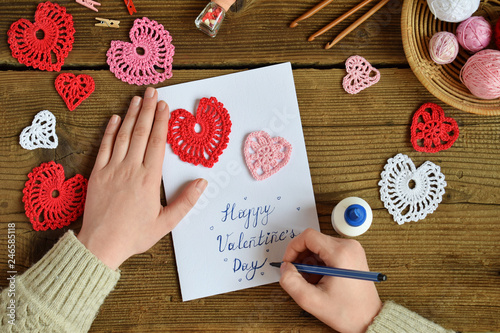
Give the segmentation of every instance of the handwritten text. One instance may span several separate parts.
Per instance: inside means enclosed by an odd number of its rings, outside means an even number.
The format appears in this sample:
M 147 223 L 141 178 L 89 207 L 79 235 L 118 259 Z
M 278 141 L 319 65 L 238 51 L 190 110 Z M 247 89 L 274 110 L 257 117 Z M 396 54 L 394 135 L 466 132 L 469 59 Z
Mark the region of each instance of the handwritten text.
M 231 220 L 233 221 L 238 220 L 244 220 L 244 228 L 248 229 L 250 225 L 255 228 L 260 224 L 263 226 L 267 225 L 269 221 L 269 216 L 273 213 L 275 208 L 270 205 L 267 205 L 249 208 L 241 209 L 237 210 L 235 202 L 232 205 L 228 203 L 225 210 L 221 212 L 225 215 L 220 221 L 225 222 Z

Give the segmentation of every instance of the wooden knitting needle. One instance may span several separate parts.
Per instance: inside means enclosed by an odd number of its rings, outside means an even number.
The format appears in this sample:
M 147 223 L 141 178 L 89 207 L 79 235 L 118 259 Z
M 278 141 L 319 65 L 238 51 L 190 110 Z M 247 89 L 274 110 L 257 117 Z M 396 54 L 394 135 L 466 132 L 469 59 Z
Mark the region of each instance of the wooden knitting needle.
M 329 49 L 337 43 L 352 31 L 374 14 L 381 8 L 391 0 L 382 0 L 375 6 L 369 11 L 361 17 L 350 26 L 340 33 L 332 42 L 328 43 L 325 45 L 325 49 Z
M 308 18 L 312 16 L 326 6 L 331 2 L 334 0 L 325 0 L 323 1 L 302 15 L 291 23 L 289 27 L 291 27 L 292 28 L 297 26 L 299 22 Z
M 332 28 L 339 23 L 369 3 L 374 0 L 364 0 L 356 6 L 326 26 L 319 30 L 313 34 L 308 38 L 308 41 L 312 41 L 317 37 L 321 35 Z

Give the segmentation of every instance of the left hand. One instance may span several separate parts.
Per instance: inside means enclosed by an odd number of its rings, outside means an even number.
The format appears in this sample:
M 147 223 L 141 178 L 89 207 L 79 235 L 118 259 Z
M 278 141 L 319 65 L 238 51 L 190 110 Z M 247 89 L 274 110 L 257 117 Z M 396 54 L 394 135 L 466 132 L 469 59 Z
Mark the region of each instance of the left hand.
M 120 127 L 120 116 L 113 115 L 107 126 L 89 182 L 81 232 L 77 237 L 91 252 L 112 269 L 116 269 L 130 256 L 147 251 L 176 226 L 195 204 L 207 186 L 207 180 L 198 179 L 188 184 L 179 197 L 167 206 L 163 207 L 160 202 L 160 194 L 162 170 L 169 119 L 169 107 L 164 101 L 157 102 L 157 91 L 150 87 L 145 91 L 144 100 L 136 95 L 132 100 L 124 121 Z

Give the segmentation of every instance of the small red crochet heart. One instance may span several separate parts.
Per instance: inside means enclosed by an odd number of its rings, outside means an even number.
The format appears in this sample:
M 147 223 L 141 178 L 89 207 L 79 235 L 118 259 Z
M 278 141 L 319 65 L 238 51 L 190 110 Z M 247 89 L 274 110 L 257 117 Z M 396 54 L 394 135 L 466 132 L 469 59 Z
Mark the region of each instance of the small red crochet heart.
M 13 23 L 8 31 L 8 41 L 12 52 L 12 56 L 17 59 L 20 63 L 47 71 L 60 71 L 61 67 L 72 48 L 75 30 L 73 26 L 73 22 L 72 15 L 66 12 L 66 8 L 50 2 L 47 2 L 38 4 L 35 16 L 35 22 L 33 23 L 25 19 L 21 19 Z
M 445 117 L 443 109 L 439 105 L 432 103 L 425 103 L 414 113 L 411 129 L 411 142 L 415 150 L 422 152 L 436 153 L 436 152 L 450 148 L 459 136 L 459 129 L 457 123 L 453 118 Z
M 63 73 L 58 75 L 55 81 L 55 88 L 66 104 L 69 110 L 72 111 L 77 107 L 87 98 L 91 95 L 95 88 L 95 84 L 93 78 L 90 76 L 85 74 L 81 74 L 77 76 L 71 73 Z
M 54 230 L 68 225 L 82 215 L 84 208 L 88 181 L 81 175 L 77 175 L 65 181 L 65 178 L 63 166 L 54 162 L 42 163 L 39 167 L 35 167 L 28 175 L 29 180 L 26 183 L 23 192 L 23 200 L 25 207 L 25 212 L 36 231 L 42 231 L 50 229 Z
M 227 146 L 232 125 L 229 114 L 222 103 L 218 102 L 214 96 L 210 98 L 202 98 L 199 103 L 195 116 L 183 109 L 179 109 L 172 112 L 170 118 L 167 138 L 167 142 L 171 145 L 173 151 L 182 161 L 211 168 L 217 162 L 219 157 Z M 196 129 L 198 124 L 199 130 Z

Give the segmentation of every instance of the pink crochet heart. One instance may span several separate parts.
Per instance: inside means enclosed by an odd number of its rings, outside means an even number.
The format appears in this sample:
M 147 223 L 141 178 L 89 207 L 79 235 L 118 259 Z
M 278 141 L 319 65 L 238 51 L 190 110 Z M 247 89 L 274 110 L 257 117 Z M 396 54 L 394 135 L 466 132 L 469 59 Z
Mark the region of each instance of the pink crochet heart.
M 245 161 L 253 177 L 257 180 L 263 180 L 271 176 L 276 173 L 288 163 L 290 159 L 292 148 L 291 143 L 280 137 L 272 137 L 267 133 L 263 131 L 259 131 L 249 134 L 244 145 L 244 151 Z
M 172 38 L 167 30 L 164 29 L 163 25 L 144 16 L 142 19 L 136 19 L 132 28 L 129 34 L 131 42 L 116 41 L 112 41 L 110 49 L 107 52 L 107 62 L 110 67 L 110 71 L 119 79 L 130 84 L 142 85 L 151 84 L 156 84 L 172 77 L 172 64 L 175 46 L 172 43 Z
M 356 55 L 351 57 L 347 59 L 346 64 L 346 70 L 348 74 L 344 77 L 343 82 L 343 86 L 344 90 L 350 94 L 356 94 L 365 89 L 378 82 L 380 78 L 380 72 L 372 66 L 365 58 Z

